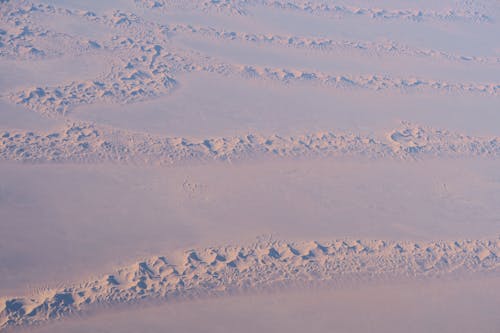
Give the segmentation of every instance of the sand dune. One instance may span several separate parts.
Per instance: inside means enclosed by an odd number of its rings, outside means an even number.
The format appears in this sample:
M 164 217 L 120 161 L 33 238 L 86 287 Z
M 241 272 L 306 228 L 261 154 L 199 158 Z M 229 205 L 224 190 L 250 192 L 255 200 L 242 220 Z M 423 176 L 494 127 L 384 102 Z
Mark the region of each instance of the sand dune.
M 140 306 L 147 303 L 161 314 L 160 302 L 176 307 L 174 300 L 188 301 L 280 290 L 286 295 L 296 287 L 317 286 L 354 295 L 346 286 L 380 286 L 408 282 L 403 290 L 416 292 L 415 282 L 425 287 L 454 278 L 490 279 L 497 286 L 500 271 L 499 204 L 500 115 L 500 46 L 498 42 L 500 7 L 495 0 L 419 0 L 341 1 L 305 0 L 0 0 L 0 291 L 0 330 L 30 328 L 69 317 L 70 326 L 75 316 L 126 307 L 141 322 L 155 323 Z M 496 323 L 465 325 L 437 310 L 435 316 L 452 324 L 441 327 L 472 327 L 484 332 Z M 483 304 L 460 315 L 486 319 L 479 312 L 492 309 Z M 411 308 L 399 308 L 395 301 L 390 319 L 413 313 Z M 341 326 L 322 323 L 309 331 L 342 331 Z M 264 232 L 290 241 L 277 241 L 262 237 L 252 244 L 247 241 Z M 359 309 L 376 302 L 370 291 L 365 291 Z M 353 331 L 396 331 L 387 324 L 378 330 L 369 325 Z M 124 323 L 113 322 L 109 332 L 123 331 Z M 280 303 L 279 313 L 301 306 Z M 474 294 L 474 283 L 465 284 L 465 295 Z M 211 332 L 218 328 L 208 319 L 203 328 Z M 414 327 L 438 328 L 432 321 Z M 363 313 L 350 309 L 349 321 Z M 481 302 L 493 296 L 480 294 Z
M 374 42 L 307 38 L 303 37 L 216 31 L 213 27 L 199 28 L 192 25 L 166 25 L 153 22 L 131 13 L 117 10 L 101 15 L 88 11 L 63 9 L 49 5 L 30 5 L 26 3 L 21 11 L 18 5 L 2 10 L 4 24 L 8 27 L 2 31 L 5 41 L 0 54 L 9 58 L 41 58 L 98 52 L 108 59 L 113 53 L 111 71 L 102 74 L 93 80 L 65 82 L 58 86 L 32 87 L 8 94 L 11 101 L 46 115 L 64 114 L 78 105 L 98 103 L 129 103 L 167 94 L 177 85 L 177 75 L 188 72 L 207 72 L 252 79 L 289 84 L 299 82 L 330 87 L 337 89 L 368 89 L 378 91 L 394 91 L 398 93 L 430 92 L 462 94 L 476 94 L 498 96 L 500 89 L 500 82 L 466 82 L 430 79 L 423 76 L 398 77 L 376 72 L 357 75 L 349 73 L 332 73 L 296 68 L 280 68 L 241 63 L 230 63 L 175 45 L 169 37 L 172 32 L 197 34 L 206 37 L 246 41 L 298 48 L 308 48 L 323 50 L 359 51 L 373 55 L 385 55 L 435 58 L 455 62 L 469 62 L 481 64 L 498 64 L 498 57 L 491 55 L 461 55 L 433 49 L 420 49 L 410 46 L 399 45 L 398 41 Z M 41 15 L 69 18 L 102 26 L 107 33 L 100 39 L 93 40 L 54 31 L 40 26 L 36 19 Z M 309 4 L 281 5 L 275 2 L 261 2 L 268 6 L 299 9 L 313 13 L 320 12 L 352 12 L 348 7 Z M 416 15 L 404 10 L 396 11 L 357 9 L 358 14 L 389 18 Z M 221 2 L 211 3 L 200 2 L 200 6 L 238 8 L 246 3 Z M 417 11 L 421 17 L 453 18 L 458 14 L 453 11 L 447 14 L 427 14 Z
M 357 281 L 373 281 L 388 279 L 419 279 L 461 274 L 498 273 L 500 268 L 500 239 L 436 242 L 402 242 L 359 240 L 340 240 L 329 242 L 306 242 L 296 243 L 281 241 L 261 241 L 249 246 L 229 246 L 185 251 L 178 259 L 162 256 L 151 258 L 117 270 L 98 279 L 53 290 L 45 290 L 25 297 L 4 299 L 0 311 L 0 323 L 2 327 L 34 324 L 59 318 L 76 312 L 88 310 L 94 305 L 129 303 L 150 299 L 190 298 L 281 286 L 319 282 L 346 283 Z
M 431 157 L 471 157 L 478 156 L 494 158 L 500 156 L 500 138 L 496 137 L 484 138 L 468 136 L 441 130 L 416 126 L 406 123 L 400 128 L 387 132 L 385 139 L 353 133 L 324 132 L 294 136 L 281 136 L 277 134 L 270 136 L 249 133 L 245 136 L 201 139 L 193 139 L 178 137 L 156 137 L 147 134 L 122 131 L 84 123 L 69 125 L 60 131 L 48 133 L 38 133 L 23 131 L 3 131 L 0 138 L 0 158 L 5 160 L 39 162 L 101 162 L 108 161 L 156 164 L 170 164 L 191 161 L 230 161 L 243 160 L 253 157 L 302 158 L 310 156 L 327 157 L 357 156 L 374 159 L 381 158 L 409 159 Z
M 267 1 L 269 0 L 211 1 L 199 0 L 188 3 L 164 0 L 157 1 L 147 0 L 139 0 L 135 3 L 148 8 L 161 9 L 181 8 L 186 9 L 195 9 L 205 11 L 216 11 L 228 13 L 234 15 L 246 15 L 246 7 L 259 6 L 308 13 L 308 14 L 325 16 L 337 18 L 349 15 L 365 16 L 374 19 L 398 19 L 418 21 L 425 20 L 471 20 L 475 22 L 488 22 L 490 18 L 487 13 L 471 9 L 467 10 L 456 10 L 452 9 L 436 11 L 421 9 L 397 9 L 366 7 L 360 7 L 336 4 L 329 4 L 322 1 Z
M 208 26 L 198 26 L 190 24 L 173 24 L 163 27 L 167 33 L 176 36 L 200 36 L 217 40 L 232 41 L 240 41 L 255 45 L 263 45 L 310 50 L 314 50 L 319 52 L 332 53 L 338 52 L 364 54 L 371 55 L 401 57 L 405 56 L 429 58 L 457 62 L 465 63 L 475 62 L 484 64 L 489 63 L 494 64 L 500 62 L 500 58 L 493 56 L 484 56 L 455 54 L 439 50 L 419 48 L 402 44 L 394 40 L 389 40 L 382 42 L 362 40 L 352 40 L 344 39 L 340 40 L 322 37 L 305 36 L 253 33 L 218 29 Z

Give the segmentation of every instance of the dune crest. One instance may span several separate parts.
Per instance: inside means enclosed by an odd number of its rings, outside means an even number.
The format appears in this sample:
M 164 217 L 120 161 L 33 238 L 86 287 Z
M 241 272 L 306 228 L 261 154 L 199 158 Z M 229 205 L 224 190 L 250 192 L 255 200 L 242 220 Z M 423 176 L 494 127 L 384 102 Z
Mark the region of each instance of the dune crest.
M 87 281 L 24 297 L 4 299 L 0 305 L 0 324 L 3 328 L 44 322 L 89 309 L 94 305 L 131 304 L 141 300 L 167 300 L 171 298 L 191 298 L 282 286 L 315 283 L 369 282 L 387 279 L 419 279 L 463 274 L 498 273 L 500 268 L 500 238 L 488 240 L 471 240 L 424 242 L 370 240 L 337 240 L 329 242 L 306 241 L 296 242 L 260 240 L 249 246 L 227 246 L 186 250 L 180 258 L 172 260 L 164 256 L 156 256 L 119 269 L 98 279 Z
M 325 157 L 356 156 L 374 159 L 383 158 L 408 159 L 430 157 L 470 157 L 477 156 L 497 158 L 500 154 L 500 137 L 476 137 L 405 123 L 399 128 L 388 132 L 385 138 L 348 132 L 327 131 L 293 136 L 265 135 L 250 133 L 240 136 L 202 139 L 177 137 L 165 137 L 110 128 L 87 123 L 72 123 L 58 131 L 43 133 L 37 133 L 30 131 L 8 131 L 0 132 L 0 159 L 7 160 L 37 162 L 100 162 L 109 161 L 145 164 L 173 164 L 188 161 L 228 161 L 243 160 L 252 157 L 297 158 L 310 156 Z

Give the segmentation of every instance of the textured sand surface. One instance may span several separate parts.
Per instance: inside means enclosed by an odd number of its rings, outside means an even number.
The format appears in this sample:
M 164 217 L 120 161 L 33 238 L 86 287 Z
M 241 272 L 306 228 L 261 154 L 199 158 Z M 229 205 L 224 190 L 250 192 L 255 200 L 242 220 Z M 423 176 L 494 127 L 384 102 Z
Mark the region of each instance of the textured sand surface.
M 262 241 L 248 247 L 226 247 L 187 251 L 179 258 L 170 259 L 164 256 L 155 257 L 118 270 L 97 280 L 83 282 L 77 286 L 66 286 L 53 290 L 41 290 L 36 294 L 21 298 L 3 299 L 4 307 L 0 313 L 1 327 L 33 324 L 54 319 L 98 305 L 131 304 L 141 300 L 156 299 L 167 300 L 171 298 L 195 298 L 208 295 L 220 295 L 242 291 L 316 282 L 349 283 L 367 281 L 413 279 L 454 274 L 471 274 L 485 272 L 497 273 L 500 268 L 500 239 L 484 241 L 462 241 L 427 243 L 345 240 L 324 243 L 312 242 L 298 243 Z
M 386 285 L 348 287 L 343 289 L 308 289 L 296 292 L 276 292 L 263 295 L 247 294 L 240 296 L 223 297 L 168 304 L 114 313 L 110 312 L 56 323 L 36 330 L 40 332 L 86 332 L 90 331 L 109 332 L 127 332 L 146 331 L 154 333 L 169 330 L 180 332 L 202 331 L 207 332 L 232 331 L 244 332 L 269 331 L 286 332 L 323 331 L 358 332 L 369 331 L 394 333 L 403 331 L 412 333 L 429 332 L 450 333 L 460 331 L 468 331 L 495 332 L 500 323 L 500 319 L 496 310 L 499 304 L 498 279 L 483 279 L 460 281 L 445 280 L 431 283 L 394 283 Z
M 498 332 L 497 297 L 478 285 L 498 286 L 500 261 L 500 39 L 500 4 L 493 0 L 396 1 L 166 0 L 0 0 L 0 330 L 109 331 L 215 331 L 219 330 L 293 332 L 308 326 L 314 331 L 381 332 L 465 331 Z M 296 288 L 321 288 L 317 298 L 297 294 Z M 390 313 L 371 309 L 384 298 Z M 297 312 L 315 326 L 296 324 Z M 328 316 L 328 307 L 332 307 L 345 315 Z M 178 323 L 173 316 L 163 318 L 164 313 L 179 313 Z M 233 319 L 221 323 L 221 314 L 226 314 Z M 84 327 L 79 316 L 91 319 Z M 314 313 L 303 310 L 306 304 L 315 309 Z M 275 315 L 274 325 L 264 322 Z

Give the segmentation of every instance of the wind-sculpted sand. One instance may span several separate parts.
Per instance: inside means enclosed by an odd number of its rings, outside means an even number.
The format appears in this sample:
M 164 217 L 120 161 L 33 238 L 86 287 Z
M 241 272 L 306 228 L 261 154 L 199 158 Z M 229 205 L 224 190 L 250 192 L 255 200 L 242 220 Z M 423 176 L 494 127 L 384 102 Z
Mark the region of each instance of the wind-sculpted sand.
M 100 162 L 109 161 L 154 164 L 171 164 L 184 162 L 223 161 L 234 161 L 255 158 L 274 157 L 283 158 L 328 157 L 354 157 L 406 159 L 432 157 L 460 157 L 464 158 L 481 156 L 491 158 L 500 157 L 500 137 L 483 138 L 405 124 L 402 128 L 388 132 L 385 137 L 380 138 L 352 133 L 339 133 L 328 131 L 318 133 L 290 136 L 249 134 L 239 137 L 196 139 L 177 137 L 170 138 L 115 130 L 88 124 L 72 124 L 59 131 L 48 133 L 39 133 L 20 131 L 10 131 L 0 132 L 0 158 L 4 160 L 32 162 Z
M 383 286 L 411 281 L 397 290 L 417 293 L 426 305 L 435 299 L 418 293 L 419 286 L 466 280 L 461 302 L 471 294 L 482 304 L 457 316 L 479 318 L 499 304 L 483 289 L 474 290 L 470 279 L 487 279 L 497 286 L 500 266 L 500 221 L 498 217 L 500 137 L 500 7 L 495 0 L 396 1 L 248 0 L 86 0 L 0 0 L 0 330 L 48 329 L 64 316 L 72 329 L 56 328 L 54 332 L 73 331 L 79 315 L 104 314 L 126 307 L 145 331 L 158 332 L 179 327 L 150 313 L 163 311 L 160 302 L 180 310 L 175 300 L 200 302 L 205 297 L 217 309 L 242 298 L 264 291 L 279 291 L 284 299 L 297 287 L 317 286 L 345 294 L 345 304 L 379 304 L 374 293 L 354 292 L 345 286 Z M 308 318 L 317 324 L 311 331 L 397 331 L 388 327 L 394 318 L 411 318 L 412 308 L 398 307 L 401 298 L 391 301 L 395 314 L 376 316 L 384 329 L 353 324 L 362 313 L 351 310 L 338 327 Z M 464 327 L 448 307 L 440 307 L 432 315 L 450 325 L 440 326 L 431 319 L 407 321 L 414 331 L 454 332 Z M 199 331 L 224 331 L 211 320 L 195 319 Z M 267 315 L 250 306 L 241 312 L 258 324 Z M 490 332 L 495 320 L 478 320 L 469 331 Z M 295 241 L 249 241 L 264 233 Z M 123 331 L 124 323 L 109 322 L 105 332 Z M 445 291 L 437 298 L 445 304 L 454 302 Z M 317 308 L 331 302 L 307 298 Z M 283 304 L 278 310 L 284 312 L 302 304 Z M 318 312 L 331 319 L 328 307 Z M 197 318 L 201 308 L 194 306 L 192 316 Z M 294 330 L 254 329 L 282 333 Z M 297 328 L 292 320 L 279 319 Z M 141 308 L 152 305 L 153 312 Z
M 130 63 L 123 70 L 113 74 L 107 75 L 100 81 L 73 83 L 59 87 L 38 87 L 11 95 L 11 100 L 18 104 L 25 105 L 31 109 L 48 115 L 60 113 L 64 114 L 73 106 L 103 102 L 128 103 L 162 95 L 170 91 L 176 84 L 175 79 L 167 73 L 162 73 L 156 69 L 151 72 L 138 69 Z M 254 66 L 233 66 L 221 63 L 212 65 L 188 65 L 188 71 L 202 71 L 222 74 L 228 76 L 239 76 L 254 80 L 275 81 L 285 84 L 304 82 L 339 89 L 366 89 L 378 91 L 385 90 L 395 90 L 399 92 L 430 92 L 453 93 L 462 94 L 467 93 L 497 96 L 500 92 L 500 83 L 453 83 L 425 80 L 414 78 L 393 78 L 389 76 L 371 75 L 355 77 L 348 75 L 339 75 L 304 71 L 292 69 L 268 68 L 261 68 Z M 165 63 L 159 67 L 168 67 Z
M 312 50 L 325 53 L 344 53 L 349 54 L 386 56 L 391 55 L 394 57 L 404 57 L 431 58 L 453 62 L 466 62 L 489 63 L 494 64 L 500 62 L 500 57 L 483 57 L 471 55 L 465 55 L 455 54 L 437 50 L 420 48 L 413 47 L 409 45 L 405 45 L 393 40 L 389 40 L 382 42 L 367 41 L 363 40 L 333 39 L 322 37 L 272 34 L 252 33 L 228 30 L 223 30 L 205 26 L 201 26 L 177 24 L 173 24 L 162 28 L 166 33 L 174 37 L 183 36 L 200 36 L 200 37 L 226 41 L 243 42 L 253 45 L 262 45 L 283 47 L 299 49 Z
M 117 270 L 96 280 L 85 281 L 75 285 L 69 285 L 53 290 L 43 290 L 32 295 L 4 299 L 0 308 L 0 323 L 2 327 L 37 324 L 90 309 L 95 305 L 132 304 L 142 300 L 164 300 L 215 295 L 283 286 L 316 283 L 341 283 L 370 282 L 389 279 L 419 279 L 463 274 L 500 273 L 500 239 L 439 242 L 399 242 L 376 240 L 340 240 L 329 242 L 309 242 L 261 241 L 249 246 L 229 246 L 185 251 L 180 258 L 165 256 L 154 257 Z
M 424 20 L 471 20 L 477 22 L 486 22 L 490 19 L 486 12 L 482 12 L 469 8 L 461 10 L 433 11 L 418 9 L 401 9 L 395 10 L 391 9 L 349 6 L 337 4 L 329 4 L 322 1 L 267 1 L 269 0 L 212 1 L 198 0 L 186 3 L 164 0 L 157 1 L 145 0 L 137 0 L 137 4 L 150 8 L 167 10 L 173 8 L 196 9 L 204 11 L 219 11 L 234 15 L 246 15 L 246 8 L 254 6 L 262 6 L 284 10 L 303 12 L 314 15 L 318 15 L 335 18 L 350 15 L 366 16 L 375 19 L 398 19 L 419 21 Z
M 109 14 L 99 15 L 93 12 L 64 10 L 50 5 L 26 5 L 24 9 L 13 6 L 2 12 L 6 29 L 1 30 L 3 42 L 0 52 L 5 58 L 35 57 L 43 58 L 55 56 L 99 53 L 111 62 L 110 71 L 102 74 L 93 80 L 65 82 L 60 86 L 34 87 L 10 93 L 9 97 L 11 101 L 46 115 L 62 114 L 79 105 L 98 103 L 130 103 L 168 94 L 178 84 L 176 76 L 183 73 L 206 72 L 285 84 L 301 82 L 341 89 L 366 89 L 378 91 L 393 91 L 401 93 L 427 92 L 488 95 L 499 96 L 500 82 L 460 82 L 412 76 L 394 77 L 388 74 L 370 73 L 359 75 L 306 70 L 302 68 L 280 68 L 241 63 L 227 63 L 216 58 L 188 50 L 175 44 L 176 35 L 181 34 L 197 35 L 231 41 L 236 39 L 254 44 L 266 44 L 323 51 L 355 52 L 361 54 L 421 58 L 435 58 L 447 61 L 486 64 L 498 64 L 498 56 L 459 55 L 439 50 L 415 48 L 401 45 L 396 41 L 376 42 L 323 39 L 267 34 L 242 33 L 231 31 L 218 31 L 210 27 L 198 27 L 191 25 L 166 25 L 146 20 L 134 14 L 116 10 Z M 71 35 L 58 33 L 39 27 L 36 18 L 42 15 L 48 15 L 54 18 L 63 17 L 99 26 L 105 31 L 102 39 L 89 39 L 75 38 Z M 236 5 L 231 3 L 216 3 L 222 7 Z M 317 5 L 329 13 L 330 7 Z M 335 7 L 334 11 L 345 11 L 344 7 Z M 397 15 L 406 15 L 404 10 Z M 318 9 L 310 8 L 313 13 Z

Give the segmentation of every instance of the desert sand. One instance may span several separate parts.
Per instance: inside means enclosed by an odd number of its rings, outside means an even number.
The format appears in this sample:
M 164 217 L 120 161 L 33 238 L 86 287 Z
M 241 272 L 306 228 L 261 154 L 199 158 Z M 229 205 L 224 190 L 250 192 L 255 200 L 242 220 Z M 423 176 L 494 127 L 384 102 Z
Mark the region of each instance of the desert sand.
M 168 0 L 83 1 L 63 0 L 0 0 L 0 332 L 132 332 L 309 331 L 352 332 L 499 332 L 500 326 L 498 286 L 500 282 L 500 44 L 500 5 L 495 0 L 395 1 Z

